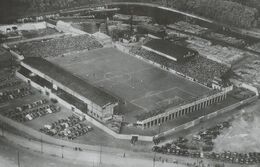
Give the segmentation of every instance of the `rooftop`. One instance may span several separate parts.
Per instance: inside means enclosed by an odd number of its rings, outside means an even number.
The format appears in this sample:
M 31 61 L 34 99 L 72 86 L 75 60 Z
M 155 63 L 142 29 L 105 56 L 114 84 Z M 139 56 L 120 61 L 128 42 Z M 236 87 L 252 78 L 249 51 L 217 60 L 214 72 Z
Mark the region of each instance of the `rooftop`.
M 181 59 L 183 59 L 185 55 L 189 52 L 191 53 L 195 53 L 196 51 L 193 50 L 185 47 L 183 46 L 177 45 L 170 41 L 158 39 L 153 39 L 151 40 L 145 44 L 143 45 L 146 47 L 153 50 L 169 56 L 178 61 Z

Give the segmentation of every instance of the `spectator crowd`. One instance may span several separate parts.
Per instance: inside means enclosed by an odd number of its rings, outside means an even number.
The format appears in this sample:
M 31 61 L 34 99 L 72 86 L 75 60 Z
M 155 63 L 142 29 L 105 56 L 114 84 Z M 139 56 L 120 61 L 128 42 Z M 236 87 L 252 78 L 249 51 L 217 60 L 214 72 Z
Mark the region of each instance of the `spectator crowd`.
M 15 44 L 11 46 L 11 49 L 24 56 L 25 57 L 45 57 L 56 56 L 75 51 L 85 50 L 86 49 L 91 50 L 104 47 L 98 42 L 98 41 L 88 35 L 83 35 L 79 36 L 68 36 L 51 39 L 47 39 L 40 41 L 25 42 L 23 43 Z
M 185 77 L 193 78 L 193 80 L 198 82 L 209 87 L 211 86 L 211 84 L 215 77 L 221 78 L 229 69 L 229 67 L 208 59 L 202 56 L 198 55 L 186 61 L 182 62 L 176 62 L 172 60 L 168 59 L 153 52 L 144 49 L 140 47 L 132 47 L 130 51 L 133 54 L 140 56 L 145 59 L 161 65 L 164 68 L 173 70 Z

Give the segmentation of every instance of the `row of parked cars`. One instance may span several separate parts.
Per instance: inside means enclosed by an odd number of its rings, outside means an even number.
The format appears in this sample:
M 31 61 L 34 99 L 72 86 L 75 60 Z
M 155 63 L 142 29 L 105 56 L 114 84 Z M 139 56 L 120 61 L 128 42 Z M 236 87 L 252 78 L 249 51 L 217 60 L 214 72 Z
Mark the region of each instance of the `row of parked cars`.
M 186 149 L 182 149 L 177 146 L 167 144 L 160 147 L 158 146 L 154 146 L 152 150 L 155 152 L 171 155 L 182 156 L 187 157 L 198 158 L 202 158 L 204 157 L 208 159 L 215 160 L 223 162 L 235 163 L 240 164 L 248 164 L 246 165 L 255 164 L 259 164 L 260 162 L 260 152 L 240 153 L 227 151 L 223 153 L 207 152 L 203 152 L 190 150 Z
M 13 95 L 18 94 L 22 92 L 28 91 L 32 88 L 28 87 L 20 87 L 22 88 L 11 89 L 13 90 L 8 90 L 1 92 L 0 91 L 0 96 L 2 96 Z
M 236 163 L 243 164 L 253 164 L 260 163 L 260 152 L 256 152 L 244 153 L 246 154 L 240 153 L 227 151 L 223 153 L 216 153 L 214 152 L 205 154 L 205 157 L 214 160 L 218 160 L 224 162 Z
M 0 83 L 2 83 L 11 79 L 12 77 L 13 79 L 13 75 L 11 74 L 8 75 L 4 77 L 1 77 L 0 79 Z M 2 73 L 5 73 L 3 72 L 0 73 L 2 76 Z
M 30 89 L 30 87 L 21 87 L 23 88 L 19 88 L 12 90 L 11 90 L 0 92 L 0 103 L 6 102 L 9 101 L 16 99 L 26 97 L 24 96 L 32 95 L 33 93 Z
M 203 157 L 214 160 L 218 160 L 224 162 L 236 163 L 243 164 L 255 164 L 260 163 L 260 153 L 256 152 L 246 153 L 246 154 L 227 151 L 223 153 L 218 153 L 212 152 L 212 149 L 209 150 L 205 149 L 204 150 L 205 146 L 209 146 L 213 148 L 214 145 L 213 140 L 214 139 L 219 135 L 223 129 L 228 128 L 232 125 L 228 122 L 223 122 L 219 123 L 215 126 L 204 130 L 195 135 L 193 135 L 191 140 L 187 140 L 189 139 L 183 137 L 179 137 L 177 140 L 170 143 L 167 143 L 161 146 L 156 145 L 151 149 L 155 152 L 166 154 L 181 156 L 191 157 L 196 158 L 203 158 Z M 196 147 L 196 149 L 194 149 L 190 147 L 193 142 L 200 146 Z
M 18 81 L 14 81 L 12 82 L 8 82 L 0 85 L 0 89 L 2 89 L 14 86 L 18 85 L 22 82 Z
M 57 136 L 63 138 L 71 139 L 72 140 L 76 138 L 77 137 L 84 135 L 93 130 L 94 129 L 90 126 L 83 123 L 84 120 L 85 122 L 85 118 L 76 115 L 72 115 L 65 119 L 59 119 L 58 121 L 54 122 L 50 125 L 45 125 L 44 128 L 41 128 L 40 131 L 48 135 L 53 136 Z
M 8 110 L 4 112 L 3 111 L 3 115 L 8 116 L 6 117 L 11 117 L 18 114 L 23 112 L 27 110 L 35 108 L 48 103 L 48 100 L 46 99 L 41 99 L 43 100 L 39 100 L 28 104 L 25 104 L 21 106 L 16 107 L 15 109 L 10 111 Z
M 223 122 L 219 123 L 215 126 L 199 132 L 198 134 L 193 136 L 193 139 L 196 140 L 205 142 L 207 144 L 211 145 L 213 144 L 212 140 L 217 138 L 218 135 L 220 135 L 221 131 L 225 129 L 225 128 L 229 128 L 231 126 L 230 122 L 224 121 L 226 122 Z
M 191 151 L 187 149 L 182 149 L 177 146 L 169 146 L 167 143 L 166 145 L 159 147 L 160 146 L 155 146 L 151 149 L 155 152 L 171 155 L 181 156 L 190 157 L 199 158 L 201 157 L 201 153 L 198 151 Z
M 18 107 L 15 109 L 20 112 L 31 109 L 36 108 L 40 106 L 48 103 L 48 100 L 46 99 L 40 99 L 42 100 L 38 100 L 34 102 L 27 104 L 22 105 L 24 106 Z
M 32 109 L 28 110 L 26 110 L 18 112 L 9 112 L 5 113 L 5 117 L 6 116 L 10 118 L 19 122 L 23 122 L 30 121 L 37 118 L 44 116 L 48 114 L 55 113 L 60 111 L 60 107 L 54 106 L 56 105 L 50 104 L 52 105 L 44 105 L 37 108 Z

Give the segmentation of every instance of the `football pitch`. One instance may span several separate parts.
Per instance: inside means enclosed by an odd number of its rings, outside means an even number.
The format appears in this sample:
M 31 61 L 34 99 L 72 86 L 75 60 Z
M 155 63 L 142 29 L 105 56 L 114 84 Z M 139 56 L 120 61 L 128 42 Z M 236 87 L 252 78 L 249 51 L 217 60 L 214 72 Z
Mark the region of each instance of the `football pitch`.
M 127 122 L 136 122 L 136 116 L 142 113 L 171 104 L 185 101 L 208 94 L 211 90 L 203 86 L 180 77 L 152 65 L 130 55 L 124 53 L 113 48 L 104 48 L 90 51 L 84 51 L 63 56 L 47 58 L 48 60 L 67 70 L 80 78 L 98 87 L 119 98 L 123 102 L 120 106 L 119 110 L 124 113 Z

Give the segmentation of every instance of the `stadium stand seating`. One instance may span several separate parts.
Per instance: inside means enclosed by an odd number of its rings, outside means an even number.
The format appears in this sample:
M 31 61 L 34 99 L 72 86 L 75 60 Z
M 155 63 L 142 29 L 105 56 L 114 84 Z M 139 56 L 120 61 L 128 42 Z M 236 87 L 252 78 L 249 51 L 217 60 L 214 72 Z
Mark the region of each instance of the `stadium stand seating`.
M 172 60 L 168 59 L 153 52 L 144 49 L 140 47 L 132 47 L 130 51 L 133 54 L 138 55 L 146 59 L 154 62 L 157 63 L 166 68 L 171 69 L 184 75 L 192 78 L 196 81 L 204 85 L 209 86 L 211 85 L 212 80 L 216 77 L 222 77 L 229 69 L 230 68 L 226 66 L 208 59 L 199 55 L 198 55 L 194 57 L 188 61 L 182 62 L 176 62 Z
M 93 38 L 88 35 L 83 35 L 79 36 L 66 36 L 62 38 L 50 39 L 42 41 L 27 42 L 23 43 L 16 44 L 10 47 L 15 51 L 16 51 L 25 57 L 45 57 L 56 56 L 64 54 L 69 52 L 82 50 L 86 49 L 91 50 L 104 47 L 101 44 Z

